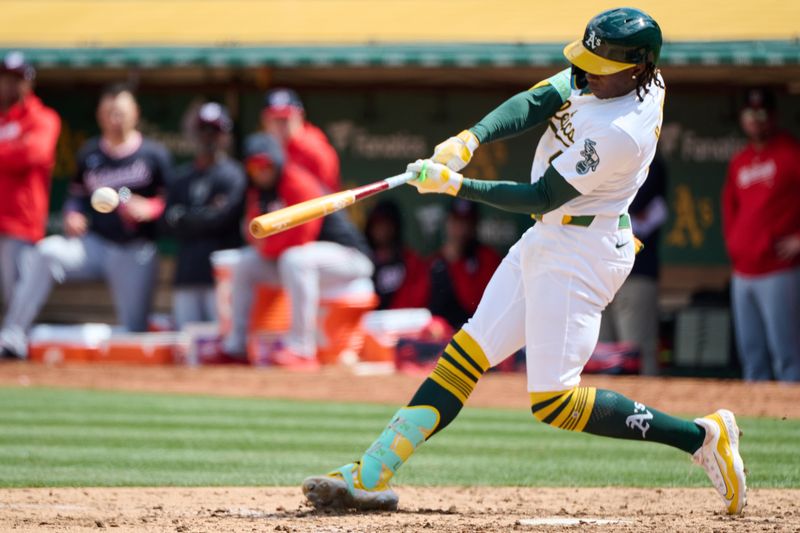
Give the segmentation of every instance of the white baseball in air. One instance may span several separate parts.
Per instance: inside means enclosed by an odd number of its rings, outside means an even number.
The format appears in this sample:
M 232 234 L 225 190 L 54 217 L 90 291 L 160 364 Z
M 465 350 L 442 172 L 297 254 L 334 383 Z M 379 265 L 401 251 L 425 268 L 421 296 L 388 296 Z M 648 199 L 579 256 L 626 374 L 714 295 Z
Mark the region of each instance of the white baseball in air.
M 120 201 L 118 193 L 113 188 L 107 187 L 100 187 L 94 191 L 91 197 L 91 206 L 97 211 L 101 213 L 110 213 L 118 206 Z

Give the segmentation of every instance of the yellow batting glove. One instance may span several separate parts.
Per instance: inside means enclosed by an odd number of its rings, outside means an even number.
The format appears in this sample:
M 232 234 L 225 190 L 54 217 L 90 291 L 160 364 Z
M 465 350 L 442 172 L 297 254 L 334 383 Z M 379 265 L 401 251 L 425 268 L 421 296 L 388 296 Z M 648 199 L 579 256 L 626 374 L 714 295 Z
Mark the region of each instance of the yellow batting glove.
M 415 187 L 420 194 L 439 193 L 448 194 L 452 196 L 456 196 L 463 182 L 463 176 L 442 164 L 437 163 L 430 160 L 419 160 L 407 166 L 407 171 L 418 174 L 417 178 L 408 183 Z
M 464 130 L 455 137 L 451 137 L 436 146 L 432 158 L 433 162 L 448 166 L 451 170 L 458 171 L 464 168 L 470 161 L 479 144 L 477 137 L 468 130 Z

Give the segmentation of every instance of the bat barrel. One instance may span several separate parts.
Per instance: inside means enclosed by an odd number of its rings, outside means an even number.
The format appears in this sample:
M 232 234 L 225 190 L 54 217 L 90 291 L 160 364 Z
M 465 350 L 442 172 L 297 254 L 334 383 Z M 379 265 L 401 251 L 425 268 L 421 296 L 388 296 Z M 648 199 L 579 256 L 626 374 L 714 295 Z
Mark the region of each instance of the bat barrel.
M 315 219 L 322 217 L 351 205 L 357 201 L 403 184 L 414 178 L 414 173 L 407 172 L 371 184 L 313 199 L 253 218 L 250 223 L 249 228 L 251 235 L 257 238 L 264 238 L 279 232 L 287 230 Z
M 252 235 L 257 238 L 264 238 L 279 232 L 284 231 L 339 210 L 352 204 L 355 200 L 355 195 L 349 190 L 310 200 L 269 213 L 253 218 L 249 228 Z

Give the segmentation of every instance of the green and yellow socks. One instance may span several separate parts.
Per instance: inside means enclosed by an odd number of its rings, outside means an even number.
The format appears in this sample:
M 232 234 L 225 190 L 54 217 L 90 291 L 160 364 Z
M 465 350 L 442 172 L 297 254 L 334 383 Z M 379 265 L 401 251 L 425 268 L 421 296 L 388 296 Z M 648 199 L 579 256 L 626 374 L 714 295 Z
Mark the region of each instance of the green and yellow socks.
M 616 438 L 657 442 L 675 447 L 692 454 L 702 446 L 705 435 L 705 431 L 693 422 L 676 418 L 629 399 L 613 391 L 586 387 L 577 387 L 568 391 L 540 393 L 531 393 L 532 412 L 535 418 L 554 427 Z
M 398 411 L 378 438 L 361 457 L 359 473 L 361 487 L 367 490 L 383 489 L 397 470 L 425 440 L 448 425 L 458 414 L 480 378 L 488 369 L 490 365 L 485 355 L 476 342 L 461 329 L 449 343 L 430 376 L 424 381 L 408 405 Z
M 431 406 L 439 412 L 440 420 L 433 432 L 438 432 L 454 420 L 473 391 L 478 381 L 491 365 L 479 345 L 464 330 L 460 330 L 454 336 L 444 351 L 432 373 L 421 386 L 411 400 L 408 406 Z
M 423 383 L 407 406 L 398 410 L 382 433 L 365 452 L 358 463 L 357 487 L 367 490 L 384 490 L 389 480 L 420 445 L 455 419 L 482 376 L 491 366 L 479 345 L 465 331 L 460 330 L 447 346 L 431 374 Z M 678 448 L 692 454 L 703 445 L 705 431 L 693 422 L 676 418 L 629 399 L 615 392 L 591 387 L 577 387 L 566 391 L 530 393 L 532 413 L 537 420 L 558 428 L 617 438 L 658 442 Z

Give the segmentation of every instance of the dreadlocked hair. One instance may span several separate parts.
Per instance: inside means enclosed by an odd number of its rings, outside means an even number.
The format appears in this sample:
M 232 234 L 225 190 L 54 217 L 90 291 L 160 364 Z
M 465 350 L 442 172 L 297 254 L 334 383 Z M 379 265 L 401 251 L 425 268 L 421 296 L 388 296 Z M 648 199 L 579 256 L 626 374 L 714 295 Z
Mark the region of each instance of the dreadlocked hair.
M 636 93 L 639 100 L 643 101 L 645 95 L 649 93 L 649 85 L 652 83 L 663 90 L 664 86 L 659 76 L 660 71 L 653 62 L 647 62 L 645 65 L 645 69 L 641 75 L 637 77 Z

